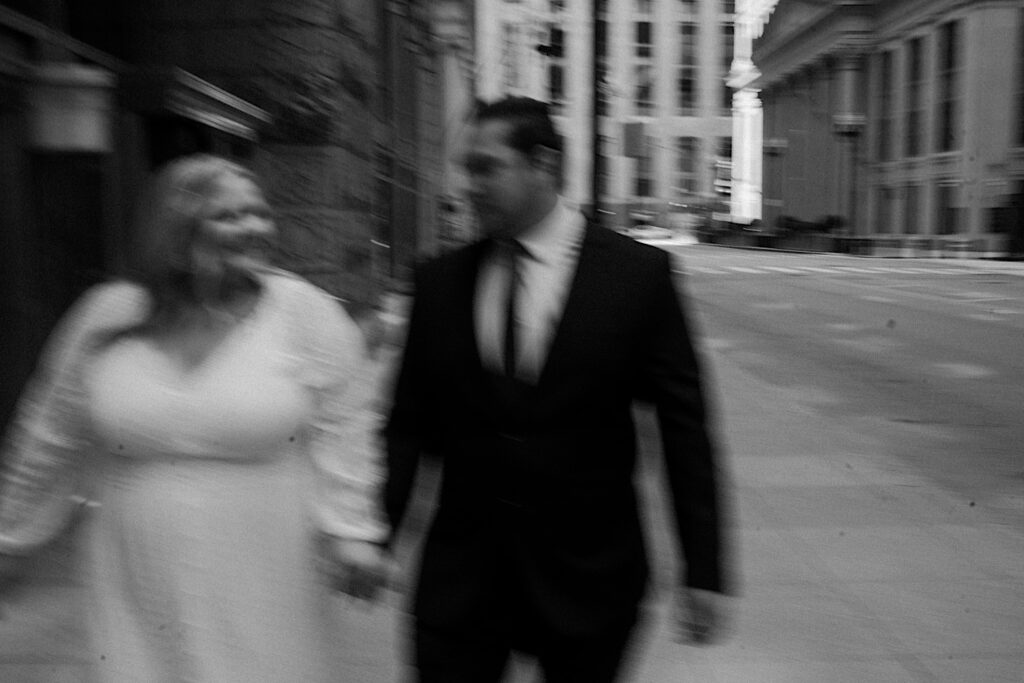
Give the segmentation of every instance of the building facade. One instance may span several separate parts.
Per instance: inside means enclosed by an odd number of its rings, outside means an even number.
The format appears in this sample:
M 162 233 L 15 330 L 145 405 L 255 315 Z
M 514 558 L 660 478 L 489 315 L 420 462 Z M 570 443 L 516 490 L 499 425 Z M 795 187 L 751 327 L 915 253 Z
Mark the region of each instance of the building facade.
M 0 316 L 4 329 L 0 339 L 0 426 L 4 423 L 53 323 L 88 285 L 121 272 L 132 258 L 134 207 L 146 178 L 155 167 L 177 155 L 203 151 L 234 158 L 256 168 L 267 190 L 280 234 L 279 261 L 350 305 L 365 306 L 436 242 L 441 153 L 438 134 L 444 115 L 439 87 L 440 58 L 429 20 L 430 9 L 438 4 L 421 2 L 275 0 L 222 2 L 135 0 L 0 0 Z
M 458 197 L 460 171 L 453 160 L 459 134 L 472 107 L 472 3 L 468 0 L 392 0 L 379 6 L 379 94 L 375 106 L 373 175 L 376 186 L 373 207 L 374 237 L 372 243 L 375 269 L 382 277 L 384 286 L 402 289 L 411 282 L 413 268 L 418 261 L 472 239 L 467 207 Z
M 671 224 L 676 217 L 702 206 L 728 211 L 732 174 L 732 91 L 726 83 L 733 57 L 736 3 L 724 0 L 627 0 L 595 3 L 591 0 L 482 0 L 477 3 L 477 87 L 480 98 L 492 99 L 508 94 L 524 95 L 553 102 L 566 143 L 564 173 L 565 195 L 585 208 L 591 206 L 594 168 L 593 119 L 597 119 L 600 133 L 597 184 L 608 223 L 619 227 L 643 220 Z M 596 116 L 593 108 L 594 63 L 598 63 L 597 86 L 599 95 Z
M 917 0 L 813 2 L 809 0 L 784 0 L 766 5 L 761 19 L 769 20 L 754 48 L 753 60 L 761 74 L 751 83 L 760 90 L 764 108 L 764 201 L 767 223 L 787 216 L 810 222 L 829 215 L 840 216 L 847 232 L 906 254 L 945 254 L 951 251 L 994 255 L 1021 250 L 1021 201 L 1024 189 L 1024 2 L 1017 0 Z

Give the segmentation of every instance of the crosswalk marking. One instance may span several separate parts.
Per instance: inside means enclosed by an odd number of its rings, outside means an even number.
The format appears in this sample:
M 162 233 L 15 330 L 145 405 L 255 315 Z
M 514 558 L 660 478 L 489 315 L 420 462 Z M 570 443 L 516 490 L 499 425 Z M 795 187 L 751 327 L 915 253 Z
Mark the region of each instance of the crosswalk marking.
M 852 265 L 816 266 L 807 265 L 797 266 L 763 265 L 754 267 L 742 265 L 723 265 L 719 266 L 693 265 L 675 271 L 679 273 L 697 273 L 705 275 L 726 275 L 732 273 L 739 273 L 751 275 L 779 274 L 796 275 L 813 272 L 831 275 L 871 274 L 876 275 L 923 275 L 959 275 L 976 273 L 981 271 L 966 270 L 954 268 L 918 268 L 896 267 L 889 268 L 879 267 L 866 268 Z M 990 274 L 1020 275 L 1024 273 L 1015 271 L 991 270 Z
M 764 268 L 767 270 L 789 274 L 798 274 L 802 272 L 801 270 L 792 268 L 773 266 L 765 266 Z

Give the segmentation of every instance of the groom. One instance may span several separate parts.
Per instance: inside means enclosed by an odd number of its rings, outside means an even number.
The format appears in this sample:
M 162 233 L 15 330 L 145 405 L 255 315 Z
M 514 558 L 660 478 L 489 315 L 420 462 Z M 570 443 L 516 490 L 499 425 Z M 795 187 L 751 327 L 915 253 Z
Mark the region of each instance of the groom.
M 548 682 L 614 682 L 637 620 L 648 571 L 634 479 L 636 448 L 631 406 L 638 399 L 656 406 L 663 443 L 665 474 L 674 505 L 674 526 L 685 563 L 677 582 L 681 625 L 697 643 L 715 637 L 725 582 L 715 466 L 697 360 L 667 253 L 591 224 L 559 196 L 562 142 L 543 103 L 525 98 L 510 98 L 478 107 L 464 160 L 472 201 L 487 239 L 430 262 L 418 272 L 407 342 L 386 430 L 388 465 L 384 502 L 396 530 L 405 512 L 419 458 L 423 453 L 440 457 L 443 474 L 437 510 L 425 543 L 413 607 L 415 656 L 420 682 L 498 682 L 512 650 L 536 656 Z

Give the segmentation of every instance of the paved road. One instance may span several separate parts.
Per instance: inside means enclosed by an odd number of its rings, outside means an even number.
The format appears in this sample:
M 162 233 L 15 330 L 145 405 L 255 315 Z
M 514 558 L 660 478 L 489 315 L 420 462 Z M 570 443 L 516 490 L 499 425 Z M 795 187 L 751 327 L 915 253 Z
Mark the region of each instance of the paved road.
M 720 355 L 773 386 L 786 388 L 795 402 L 824 415 L 877 420 L 894 434 L 892 452 L 951 489 L 1017 506 L 1024 474 L 1021 450 L 1024 439 L 1024 264 L 951 260 L 864 259 L 829 255 L 792 254 L 700 247 L 677 249 L 710 345 Z

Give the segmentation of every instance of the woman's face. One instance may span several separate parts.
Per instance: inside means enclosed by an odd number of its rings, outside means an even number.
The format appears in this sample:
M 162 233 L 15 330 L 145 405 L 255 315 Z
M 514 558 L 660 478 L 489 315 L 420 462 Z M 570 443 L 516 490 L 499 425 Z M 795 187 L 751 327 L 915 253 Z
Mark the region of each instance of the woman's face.
M 229 288 L 255 280 L 258 274 L 269 266 L 276 233 L 269 206 L 257 185 L 250 179 L 230 174 L 221 180 L 208 202 L 200 229 L 193 246 L 193 258 L 194 276 L 199 280 Z

